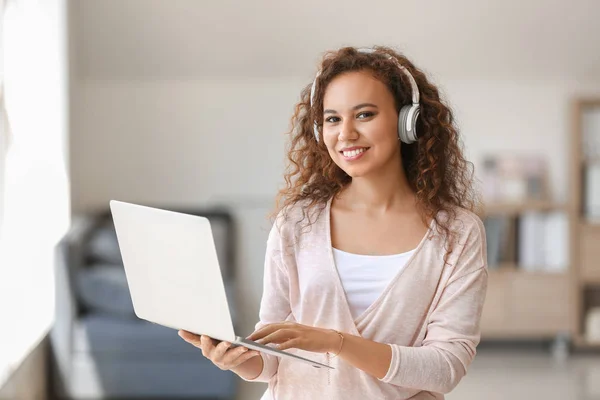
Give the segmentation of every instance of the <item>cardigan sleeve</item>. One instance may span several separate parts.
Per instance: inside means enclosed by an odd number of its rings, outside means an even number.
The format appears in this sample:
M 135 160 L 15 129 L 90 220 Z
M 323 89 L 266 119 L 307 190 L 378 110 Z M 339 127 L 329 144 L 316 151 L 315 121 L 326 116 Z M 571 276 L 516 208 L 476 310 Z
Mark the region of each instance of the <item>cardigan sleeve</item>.
M 259 321 L 255 327 L 255 331 L 269 324 L 282 322 L 288 320 L 291 314 L 291 308 L 289 300 L 289 284 L 288 273 L 282 265 L 279 249 L 281 245 L 276 223 L 271 230 L 267 244 L 267 248 L 264 267 L 263 292 L 260 308 Z M 256 378 L 244 380 L 259 382 L 269 382 L 272 377 L 277 373 L 279 362 L 279 358 L 270 354 L 259 353 L 263 360 L 263 370 Z
M 476 348 L 480 340 L 480 320 L 486 294 L 488 277 L 485 250 L 485 232 L 479 222 L 466 243 L 456 263 L 456 276 L 449 279 L 437 305 L 430 315 L 426 334 L 421 347 L 409 347 L 390 344 L 392 357 L 388 373 L 380 381 L 400 386 L 440 393 L 447 393 L 454 389 L 465 374 L 476 353 Z

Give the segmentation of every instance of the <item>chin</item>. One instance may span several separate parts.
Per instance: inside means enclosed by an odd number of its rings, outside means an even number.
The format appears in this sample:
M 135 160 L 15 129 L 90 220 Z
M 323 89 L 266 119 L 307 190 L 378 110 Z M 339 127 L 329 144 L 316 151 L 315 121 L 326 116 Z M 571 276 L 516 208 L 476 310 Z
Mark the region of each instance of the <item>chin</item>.
M 358 168 L 354 167 L 344 167 L 340 166 L 340 167 L 346 174 L 352 178 L 360 178 L 369 175 L 371 169 L 362 167 Z

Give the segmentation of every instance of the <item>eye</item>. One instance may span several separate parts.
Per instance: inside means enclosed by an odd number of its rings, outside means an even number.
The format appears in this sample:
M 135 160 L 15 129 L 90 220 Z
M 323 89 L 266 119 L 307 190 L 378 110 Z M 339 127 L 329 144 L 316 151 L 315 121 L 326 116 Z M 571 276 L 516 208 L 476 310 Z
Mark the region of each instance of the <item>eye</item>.
M 375 113 L 369 111 L 366 111 L 359 113 L 357 116 L 358 119 L 364 119 L 369 118 L 375 115 Z
M 326 117 L 325 122 L 332 123 L 339 122 L 340 120 L 340 118 L 335 116 L 332 116 L 327 118 Z

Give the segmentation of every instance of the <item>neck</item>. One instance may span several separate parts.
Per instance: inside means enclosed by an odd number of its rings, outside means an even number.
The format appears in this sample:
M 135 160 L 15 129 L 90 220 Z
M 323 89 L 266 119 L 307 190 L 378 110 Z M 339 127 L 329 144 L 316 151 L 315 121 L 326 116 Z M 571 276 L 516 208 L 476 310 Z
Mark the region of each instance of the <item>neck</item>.
M 351 182 L 344 191 L 346 199 L 352 208 L 361 209 L 366 209 L 373 212 L 378 213 L 387 211 L 391 209 L 402 210 L 414 210 L 416 203 L 414 192 L 410 187 L 403 169 L 400 164 L 384 171 L 379 171 L 369 176 L 353 178 Z

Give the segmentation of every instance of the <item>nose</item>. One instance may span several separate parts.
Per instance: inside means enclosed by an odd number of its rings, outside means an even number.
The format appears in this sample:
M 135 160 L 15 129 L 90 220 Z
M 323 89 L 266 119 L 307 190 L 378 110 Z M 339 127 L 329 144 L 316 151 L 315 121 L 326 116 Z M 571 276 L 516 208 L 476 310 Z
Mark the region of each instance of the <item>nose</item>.
M 338 141 L 343 141 L 356 140 L 359 135 L 355 127 L 353 119 L 345 119 L 340 126 L 340 131 L 338 137 Z

